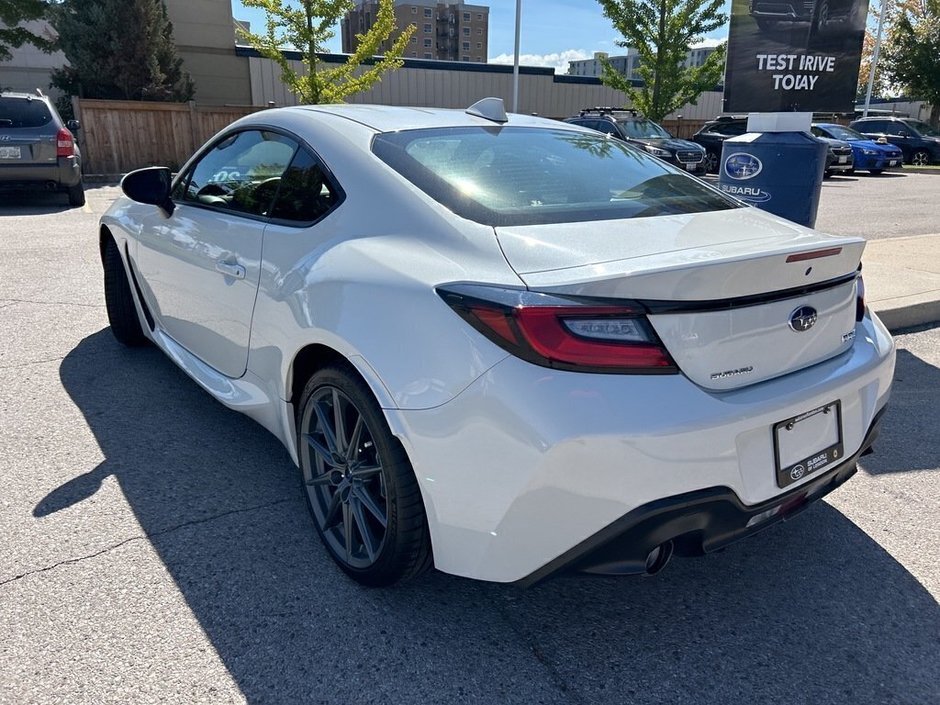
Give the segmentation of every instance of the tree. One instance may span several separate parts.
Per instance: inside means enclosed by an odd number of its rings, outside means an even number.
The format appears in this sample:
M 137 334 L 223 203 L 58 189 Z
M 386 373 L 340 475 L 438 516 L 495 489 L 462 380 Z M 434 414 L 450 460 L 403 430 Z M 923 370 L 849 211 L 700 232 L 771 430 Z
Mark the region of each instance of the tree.
M 876 33 L 866 28 L 863 43 L 857 87 L 857 98 L 863 101 L 867 93 L 868 82 L 873 61 L 874 47 L 876 39 Z M 884 97 L 889 92 L 885 80 L 883 63 L 879 60 L 872 92 L 873 97 Z
M 722 26 L 728 18 L 721 11 L 725 0 L 598 0 L 606 16 L 626 41 L 616 41 L 620 47 L 635 47 L 641 61 L 637 71 L 644 84 L 636 88 L 629 77 L 622 75 L 604 59 L 602 83 L 628 94 L 634 107 L 656 122 L 687 103 L 694 102 L 702 92 L 713 89 L 721 80 L 724 70 L 725 46 L 721 45 L 698 67 L 683 67 L 690 45 L 701 41 L 704 35 Z
M 394 15 L 394 0 L 380 0 L 374 24 L 366 33 L 355 35 L 358 42 L 356 49 L 342 65 L 321 69 L 318 55 L 323 52 L 326 42 L 335 35 L 333 28 L 341 17 L 354 7 L 353 0 L 296 0 L 298 7 L 290 0 L 285 4 L 284 0 L 243 0 L 244 6 L 264 9 L 267 14 L 267 32 L 263 36 L 239 29 L 239 34 L 264 56 L 280 65 L 282 80 L 302 103 L 319 103 L 342 102 L 347 96 L 367 89 L 379 81 L 384 72 L 403 66 L 402 55 L 416 26 L 410 25 L 399 34 L 388 51 L 369 68 L 360 70 L 362 64 L 377 54 L 381 46 L 396 30 Z M 296 71 L 282 51 L 286 47 L 294 47 L 301 52 L 304 71 Z
M 895 9 L 893 21 L 882 51 L 884 71 L 890 82 L 901 87 L 908 96 L 918 98 L 931 104 L 930 122 L 936 128 L 940 122 L 940 0 L 902 0 Z
M 69 94 L 87 98 L 170 101 L 186 101 L 193 98 L 194 88 L 191 78 L 182 68 L 182 59 L 178 57 L 172 34 L 173 30 L 163 0 L 65 0 L 51 11 L 52 23 L 59 35 L 59 44 L 69 64 L 53 71 L 51 84 Z
M 44 18 L 48 7 L 48 0 L 0 0 L 0 61 L 9 60 L 12 56 L 10 48 L 19 48 L 24 44 L 28 43 L 48 52 L 54 50 L 54 43 L 52 38 L 41 36 L 19 25 L 25 22 Z

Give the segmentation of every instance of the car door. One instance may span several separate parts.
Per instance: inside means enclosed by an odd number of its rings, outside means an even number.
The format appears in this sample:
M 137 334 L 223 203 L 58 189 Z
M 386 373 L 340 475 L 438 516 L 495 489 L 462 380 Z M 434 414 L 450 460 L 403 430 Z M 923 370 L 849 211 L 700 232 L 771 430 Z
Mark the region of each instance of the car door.
M 298 147 L 297 141 L 276 131 L 249 129 L 228 134 L 208 147 L 174 185 L 173 198 L 176 207 L 170 218 L 157 212 L 144 224 L 139 238 L 138 261 L 146 297 L 162 330 L 183 347 L 227 377 L 240 377 L 246 370 L 252 313 L 259 283 L 264 228 L 281 178 Z

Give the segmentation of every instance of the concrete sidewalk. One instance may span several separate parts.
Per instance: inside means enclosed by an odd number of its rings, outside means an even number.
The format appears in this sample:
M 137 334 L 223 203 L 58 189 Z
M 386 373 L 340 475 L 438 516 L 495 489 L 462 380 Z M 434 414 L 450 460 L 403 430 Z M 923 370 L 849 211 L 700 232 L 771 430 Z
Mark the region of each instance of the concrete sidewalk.
M 940 321 L 940 233 L 936 234 L 902 237 L 896 237 L 868 241 L 862 259 L 867 302 L 891 331 Z

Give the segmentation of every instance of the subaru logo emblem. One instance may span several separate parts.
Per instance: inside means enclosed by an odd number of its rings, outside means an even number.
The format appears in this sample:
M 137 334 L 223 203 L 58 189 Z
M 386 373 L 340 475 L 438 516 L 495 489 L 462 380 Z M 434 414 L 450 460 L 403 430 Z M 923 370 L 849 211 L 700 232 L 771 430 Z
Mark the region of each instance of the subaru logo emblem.
M 793 311 L 790 315 L 789 320 L 789 327 L 796 332 L 804 332 L 813 327 L 817 320 L 817 311 L 813 308 L 809 306 L 801 306 Z
M 730 178 L 738 180 L 746 180 L 754 177 L 762 171 L 762 162 L 756 157 L 747 153 L 733 153 L 725 160 L 724 167 L 725 172 Z

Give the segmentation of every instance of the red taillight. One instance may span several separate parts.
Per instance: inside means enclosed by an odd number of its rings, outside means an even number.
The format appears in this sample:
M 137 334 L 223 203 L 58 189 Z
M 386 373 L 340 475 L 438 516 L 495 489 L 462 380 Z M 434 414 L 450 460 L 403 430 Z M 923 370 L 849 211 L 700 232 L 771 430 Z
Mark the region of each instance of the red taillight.
M 859 322 L 863 320 L 866 311 L 865 294 L 865 288 L 863 279 L 861 274 L 859 273 L 857 280 L 857 288 L 856 290 L 857 294 L 856 305 L 856 321 Z
M 455 285 L 437 290 L 443 299 L 465 320 L 494 343 L 521 358 L 543 366 L 582 371 L 614 373 L 676 373 L 677 368 L 649 325 L 640 308 L 620 305 L 606 306 L 542 294 L 477 285 Z
M 67 157 L 74 156 L 74 139 L 72 134 L 67 128 L 63 128 L 58 131 L 56 139 L 57 143 L 57 157 Z

